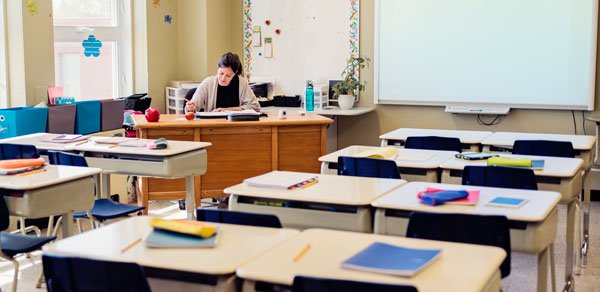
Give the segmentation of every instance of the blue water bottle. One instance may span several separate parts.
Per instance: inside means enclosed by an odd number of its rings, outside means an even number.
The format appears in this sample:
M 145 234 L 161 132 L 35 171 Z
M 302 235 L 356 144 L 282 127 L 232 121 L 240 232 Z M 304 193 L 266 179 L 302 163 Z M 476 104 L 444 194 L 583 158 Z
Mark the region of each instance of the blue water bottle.
M 310 111 L 314 111 L 314 92 L 313 83 L 311 80 L 307 80 L 306 82 L 306 86 L 305 105 L 305 109 L 307 112 Z

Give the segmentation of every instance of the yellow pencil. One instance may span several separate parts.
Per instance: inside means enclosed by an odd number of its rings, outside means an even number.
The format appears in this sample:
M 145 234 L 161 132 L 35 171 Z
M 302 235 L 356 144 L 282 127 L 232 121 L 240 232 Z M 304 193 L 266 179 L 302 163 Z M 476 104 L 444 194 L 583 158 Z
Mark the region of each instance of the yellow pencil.
M 126 246 L 121 250 L 121 253 L 124 253 L 140 242 L 141 242 L 142 238 L 139 238 L 135 240 Z
M 28 175 L 42 172 L 46 171 L 46 169 L 42 168 L 38 169 L 37 169 L 30 171 L 19 174 L 19 176 L 24 176 Z
M 310 248 L 310 244 L 306 244 L 303 248 L 303 249 L 299 251 L 299 252 L 293 259 L 294 262 L 297 262 Z
M 107 148 L 114 148 L 120 146 L 117 144 L 113 145 L 112 145 Z
M 76 146 L 87 143 L 89 141 L 85 140 L 83 141 L 81 141 L 73 145 L 74 146 Z

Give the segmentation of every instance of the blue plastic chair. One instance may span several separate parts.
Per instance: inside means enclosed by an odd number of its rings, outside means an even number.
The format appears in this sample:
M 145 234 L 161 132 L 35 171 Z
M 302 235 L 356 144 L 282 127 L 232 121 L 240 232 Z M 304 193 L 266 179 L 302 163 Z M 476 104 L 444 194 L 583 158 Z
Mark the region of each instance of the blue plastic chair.
M 436 150 L 440 150 L 462 152 L 462 147 L 460 139 L 452 137 L 425 136 L 424 136 L 411 136 L 406 138 L 405 144 L 405 148 L 410 149 L 419 149 Z
M 462 185 L 469 185 L 520 189 L 537 190 L 537 182 L 533 170 L 525 168 L 502 167 L 498 166 L 465 166 L 463 170 L 462 181 Z
M 373 291 L 382 292 L 415 292 L 419 291 L 415 287 L 406 285 L 397 285 L 377 283 L 361 282 L 346 280 L 342 280 L 321 278 L 317 278 L 302 276 L 295 276 L 292 287 L 292 292 L 369 292 Z
M 17 159 L 25 159 L 36 158 L 40 157 L 39 153 L 36 147 L 32 145 L 13 144 L 5 143 L 0 143 L 0 160 Z
M 42 257 L 43 266 L 48 292 L 77 291 L 112 292 L 147 292 L 151 291 L 144 271 L 142 267 L 135 263 L 115 262 L 54 255 L 48 254 L 44 254 Z
M 17 234 L 13 234 L 8 232 L 2 231 L 0 234 L 0 257 L 1 257 L 12 262 L 14 266 L 13 291 L 15 291 L 18 284 L 18 274 L 19 266 L 18 261 L 14 260 L 15 255 L 32 252 L 38 250 L 47 243 L 56 239 L 56 237 L 50 237 L 30 236 Z M 6 230 L 9 226 L 9 212 L 3 196 L 0 200 L 0 230 Z
M 243 212 L 214 209 L 199 209 L 197 211 L 197 220 L 210 222 L 232 224 L 251 226 L 278 228 L 282 228 L 282 225 L 278 217 L 274 215 Z
M 397 164 L 392 160 L 369 158 L 363 158 L 340 156 L 338 159 L 337 170 L 338 175 L 353 176 L 368 177 L 385 178 L 400 179 L 400 175 Z
M 575 151 L 571 142 L 565 141 L 532 140 L 516 140 L 513 145 L 512 154 L 531 155 L 560 157 L 575 158 Z
M 510 228 L 508 219 L 504 216 L 489 215 L 485 216 L 481 215 L 464 214 L 434 213 L 414 212 L 410 214 L 406 237 L 456 242 L 494 246 L 502 248 L 506 251 L 507 256 L 500 267 L 502 277 L 507 277 L 510 273 L 511 254 L 510 235 Z
M 127 205 L 112 201 L 111 199 L 96 199 L 90 212 L 93 218 L 97 220 L 101 223 L 107 220 L 127 216 L 130 214 L 138 212 L 144 209 L 144 207 Z M 88 167 L 85 157 L 69 153 L 52 151 L 48 151 L 48 156 L 51 164 L 75 166 L 84 167 Z M 87 212 L 77 212 L 73 214 L 73 218 L 78 219 L 87 219 L 88 217 Z

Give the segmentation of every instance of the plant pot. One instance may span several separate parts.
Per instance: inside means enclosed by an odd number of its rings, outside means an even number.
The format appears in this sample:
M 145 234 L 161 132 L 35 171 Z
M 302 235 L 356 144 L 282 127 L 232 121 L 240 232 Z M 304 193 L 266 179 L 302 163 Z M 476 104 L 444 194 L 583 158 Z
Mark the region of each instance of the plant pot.
M 353 95 L 339 95 L 338 99 L 338 103 L 339 107 L 343 110 L 348 110 L 352 108 L 354 104 L 355 98 Z

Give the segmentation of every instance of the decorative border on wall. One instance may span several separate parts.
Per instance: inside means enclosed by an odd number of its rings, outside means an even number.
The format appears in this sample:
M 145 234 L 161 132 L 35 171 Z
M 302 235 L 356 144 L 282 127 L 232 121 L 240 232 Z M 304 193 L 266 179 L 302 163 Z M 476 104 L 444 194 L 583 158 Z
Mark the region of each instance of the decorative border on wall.
M 249 80 L 250 78 L 252 67 L 252 33 L 253 35 L 252 26 L 251 0 L 243 0 L 243 15 L 244 55 L 244 71 L 247 79 Z M 349 0 L 350 5 L 349 30 L 349 56 L 359 56 L 360 33 L 360 0 Z M 359 73 L 359 68 L 355 68 L 354 76 L 358 79 Z
M 243 56 L 244 64 L 244 72 L 248 81 L 250 78 L 252 67 L 251 58 L 252 60 L 251 53 L 251 48 L 252 32 L 253 34 L 252 27 L 251 2 L 251 0 L 243 0 L 243 23 L 244 45 L 244 58 Z
M 350 56 L 360 56 L 359 46 L 360 42 L 359 28 L 360 18 L 360 0 L 349 0 L 351 7 L 351 12 L 349 20 L 350 24 L 349 29 L 350 37 L 349 46 Z M 355 78 L 359 79 L 359 68 L 355 68 L 353 74 Z

